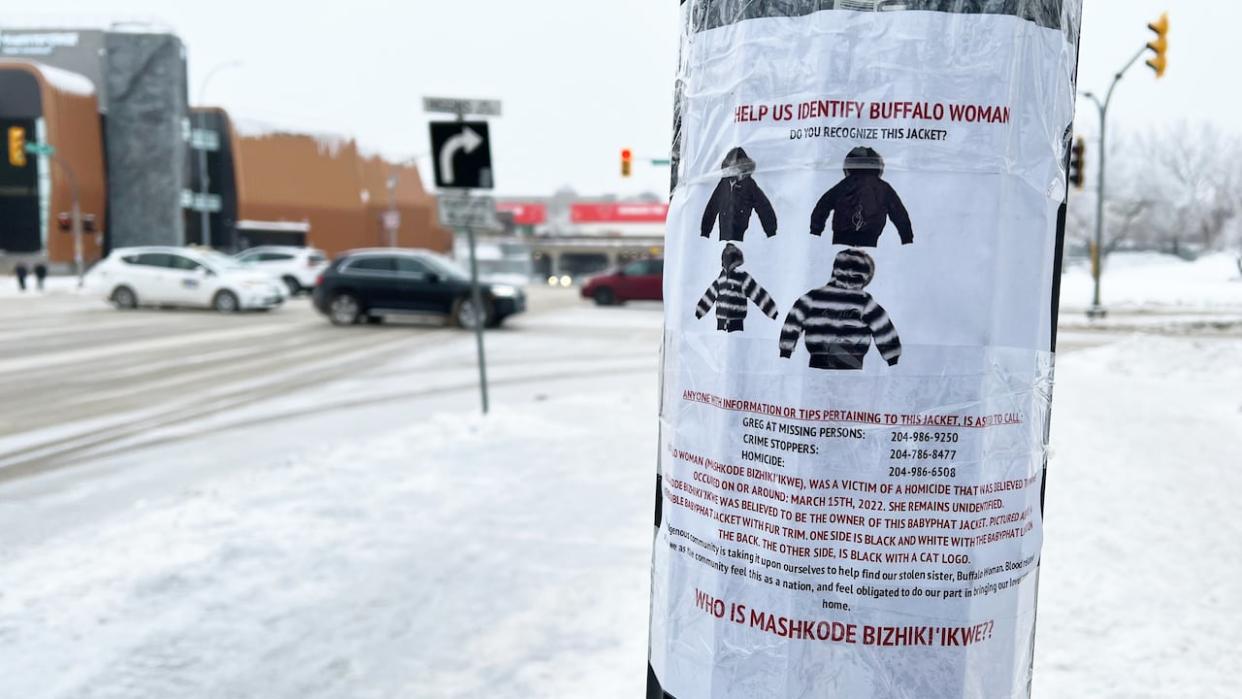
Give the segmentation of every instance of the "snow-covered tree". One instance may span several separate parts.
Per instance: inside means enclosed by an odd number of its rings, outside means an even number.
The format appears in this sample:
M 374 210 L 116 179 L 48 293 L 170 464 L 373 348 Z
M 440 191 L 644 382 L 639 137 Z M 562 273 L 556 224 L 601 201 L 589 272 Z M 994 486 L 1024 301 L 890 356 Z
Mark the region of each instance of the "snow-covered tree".
M 1176 244 L 1185 241 L 1209 250 L 1222 248 L 1227 234 L 1242 208 L 1242 143 L 1236 134 L 1223 132 L 1211 124 L 1193 125 L 1184 124 L 1143 134 L 1139 149 L 1150 157 L 1150 173 L 1142 182 L 1141 187 L 1150 197 L 1158 197 L 1162 204 L 1151 213 L 1150 222 L 1161 240 Z
M 1222 249 L 1242 245 L 1238 239 L 1242 213 L 1242 137 L 1208 124 L 1184 124 L 1132 133 L 1114 129 L 1109 138 L 1104 253 L 1126 246 L 1162 249 L 1176 253 L 1187 247 L 1204 250 Z M 1088 189 L 1070 196 L 1067 220 L 1068 239 L 1083 245 L 1093 240 L 1095 230 L 1097 158 L 1088 159 Z

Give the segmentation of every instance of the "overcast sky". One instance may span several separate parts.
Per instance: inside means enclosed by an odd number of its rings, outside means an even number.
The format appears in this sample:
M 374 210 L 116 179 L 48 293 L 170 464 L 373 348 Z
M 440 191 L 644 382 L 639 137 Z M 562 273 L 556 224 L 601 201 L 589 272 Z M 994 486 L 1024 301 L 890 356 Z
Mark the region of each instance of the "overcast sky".
M 638 156 L 664 157 L 670 140 L 672 83 L 678 42 L 676 0 L 357 0 L 340 3 L 261 2 L 257 0 L 92 0 L 92 15 L 81 14 L 82 0 L 39 0 L 37 15 L 6 9 L 0 19 L 27 25 L 96 25 L 113 20 L 155 20 L 178 32 L 188 49 L 192 101 L 199 102 L 203 76 L 218 64 L 240 59 L 244 65 L 216 73 L 206 89 L 205 102 L 224 106 L 236 115 L 278 124 L 353 135 L 364 145 L 391 154 L 423 155 L 428 149 L 422 95 L 501 98 L 506 113 L 492 125 L 498 191 L 503 194 L 546 194 L 567 185 L 588 194 L 666 192 L 667 169 L 640 164 L 631 180 L 619 177 L 619 149 L 632 146 Z M 1242 129 L 1235 34 L 1242 25 L 1242 3 L 1217 0 L 1086 0 L 1080 76 L 1080 88 L 1105 90 L 1112 75 L 1150 36 L 1145 25 L 1168 8 L 1171 18 L 1169 71 L 1159 82 L 1140 62 L 1117 91 L 1112 122 L 1115 129 L 1207 119 L 1231 130 Z M 1080 132 L 1095 133 L 1097 117 L 1084 101 L 1079 116 Z

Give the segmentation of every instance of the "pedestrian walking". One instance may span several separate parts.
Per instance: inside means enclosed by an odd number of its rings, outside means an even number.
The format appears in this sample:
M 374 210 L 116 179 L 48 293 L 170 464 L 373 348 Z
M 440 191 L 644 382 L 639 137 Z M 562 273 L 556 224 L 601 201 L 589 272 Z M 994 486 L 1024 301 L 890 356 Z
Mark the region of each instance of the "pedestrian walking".
M 46 266 L 42 263 L 37 263 L 34 267 L 34 273 L 36 280 L 37 290 L 41 292 L 44 290 L 44 284 L 48 271 Z
M 24 263 L 18 262 L 14 269 L 14 272 L 17 280 L 19 291 L 23 292 L 26 291 L 26 281 L 28 274 L 28 270 Z

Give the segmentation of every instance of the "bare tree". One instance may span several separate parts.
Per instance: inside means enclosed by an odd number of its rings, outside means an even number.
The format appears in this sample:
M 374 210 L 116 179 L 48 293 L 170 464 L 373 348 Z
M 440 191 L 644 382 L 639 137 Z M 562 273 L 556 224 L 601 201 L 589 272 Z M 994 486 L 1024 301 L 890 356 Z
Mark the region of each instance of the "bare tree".
M 1153 197 L 1153 193 L 1140 186 L 1145 159 L 1137 155 L 1134 145 L 1136 139 L 1127 133 L 1115 131 L 1109 143 L 1108 162 L 1108 190 L 1105 208 L 1106 224 L 1102 251 L 1106 254 L 1126 244 L 1155 245 L 1145 215 L 1158 204 L 1158 199 Z M 1093 242 L 1095 231 L 1098 157 L 1089 159 L 1087 167 L 1087 187 L 1081 194 L 1071 196 L 1067 212 L 1067 236 L 1085 247 Z
M 1230 232 L 1237 231 L 1242 212 L 1242 139 L 1208 124 L 1184 124 L 1132 134 L 1122 132 L 1110 139 L 1104 254 L 1125 246 L 1165 249 L 1176 253 L 1188 245 L 1201 249 L 1220 249 L 1229 244 Z M 1096 192 L 1089 188 L 1080 196 L 1071 197 L 1067 220 L 1067 234 L 1071 239 L 1088 244 L 1094 237 Z M 1094 182 L 1096 174 L 1091 169 L 1092 160 L 1088 165 L 1088 182 Z
M 1184 240 L 1207 249 L 1219 249 L 1225 241 L 1224 234 L 1242 209 L 1242 144 L 1237 135 L 1223 132 L 1211 124 L 1194 125 L 1183 123 L 1177 126 L 1146 133 L 1139 140 L 1139 150 L 1147 155 L 1151 163 L 1138 187 L 1161 204 L 1152 211 L 1150 223 L 1161 240 L 1177 245 Z

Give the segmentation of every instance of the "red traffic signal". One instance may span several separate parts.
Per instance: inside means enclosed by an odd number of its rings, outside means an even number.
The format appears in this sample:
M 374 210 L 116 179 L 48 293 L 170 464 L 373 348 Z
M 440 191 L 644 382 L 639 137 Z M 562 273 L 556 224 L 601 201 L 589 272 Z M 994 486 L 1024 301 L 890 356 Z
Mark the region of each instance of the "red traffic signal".
M 633 154 L 631 149 L 627 148 L 621 150 L 621 173 L 622 177 L 630 177 L 632 173 L 632 168 Z

